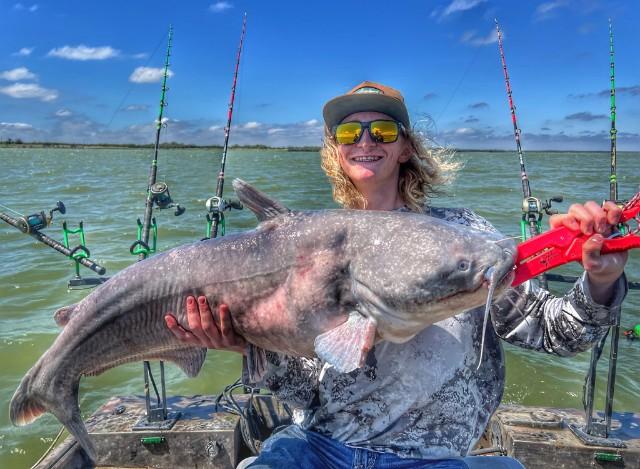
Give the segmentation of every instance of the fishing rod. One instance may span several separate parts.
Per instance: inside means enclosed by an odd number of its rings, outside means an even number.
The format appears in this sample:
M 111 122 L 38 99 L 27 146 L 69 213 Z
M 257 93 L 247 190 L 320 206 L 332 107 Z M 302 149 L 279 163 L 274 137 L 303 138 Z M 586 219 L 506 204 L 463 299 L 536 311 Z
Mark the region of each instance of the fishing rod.
M 562 202 L 562 196 L 555 196 L 548 200 L 542 201 L 537 198 L 532 196 L 530 184 L 525 165 L 521 142 L 521 130 L 518 124 L 516 114 L 516 107 L 514 103 L 511 87 L 509 75 L 507 68 L 503 44 L 503 36 L 497 19 L 494 19 L 497 32 L 500 57 L 505 81 L 508 100 L 510 110 L 520 167 L 520 171 L 523 197 L 522 207 L 522 215 L 520 224 L 521 230 L 521 237 L 524 242 L 527 238 L 527 227 L 531 237 L 538 235 L 542 232 L 541 221 L 542 223 L 543 212 L 550 216 L 558 211 L 552 209 L 552 202 Z M 543 275 L 540 279 L 542 286 L 546 288 L 546 279 Z
M 228 109 L 227 121 L 225 129 L 224 141 L 219 173 L 218 174 L 216 189 L 216 195 L 208 199 L 205 204 L 208 212 L 206 216 L 207 222 L 207 230 L 205 239 L 214 238 L 218 236 L 218 226 L 221 226 L 221 235 L 224 235 L 225 228 L 224 211 L 232 209 L 243 209 L 242 204 L 236 200 L 226 200 L 222 198 L 223 192 L 228 145 L 231 127 L 237 81 L 241 55 L 246 29 L 247 14 L 245 11 L 243 19 L 242 30 L 238 48 L 233 81 Z
M 617 132 L 616 127 L 615 78 L 614 44 L 613 37 L 613 31 L 611 18 L 609 18 L 610 74 L 610 114 L 611 118 L 610 139 L 611 144 L 610 151 L 611 155 L 610 180 L 610 199 L 618 204 L 617 164 Z
M 618 197 L 617 166 L 617 141 L 616 118 L 616 106 L 615 97 L 616 93 L 615 78 L 614 43 L 612 22 L 610 17 L 609 20 L 610 71 L 610 109 L 611 123 L 610 134 L 611 148 L 610 189 L 610 199 L 616 203 L 620 204 Z M 618 310 L 615 318 L 615 324 L 610 328 L 611 334 L 611 340 L 607 392 L 605 404 L 605 435 L 608 437 L 611 430 L 611 421 L 613 409 L 613 402 L 618 352 L 620 332 L 621 310 Z
M 592 349 L 589 370 L 585 379 L 583 402 L 586 414 L 586 423 L 584 431 L 591 439 L 596 438 L 598 443 L 604 446 L 616 446 L 621 441 L 609 438 L 613 408 L 613 397 L 614 393 L 620 332 L 621 311 L 617 311 L 614 323 L 601 340 Z M 610 151 L 611 158 L 609 182 L 610 186 L 609 199 L 620 205 L 618 198 L 617 165 L 617 143 L 615 91 L 615 68 L 613 31 L 612 22 L 609 17 L 609 44 L 610 66 L 610 114 L 611 118 L 610 139 L 611 144 Z M 604 424 L 600 421 L 594 421 L 593 412 L 595 396 L 596 372 L 597 365 L 607 340 L 610 331 L 611 340 L 606 399 L 605 400 L 605 413 Z M 580 435 L 574 428 L 574 433 L 578 433 L 578 437 L 584 440 L 584 435 Z
M 619 439 L 609 438 L 613 408 L 613 399 L 620 328 L 620 313 L 618 312 L 614 325 L 610 328 L 612 335 L 604 422 L 594 422 L 593 411 L 595 393 L 596 367 L 607 339 L 608 333 L 593 347 L 589 371 L 585 380 L 583 399 L 586 416 L 586 426 L 582 429 L 573 424 L 569 425 L 574 434 L 585 444 L 613 447 L 625 447 Z M 551 208 L 551 201 L 562 202 L 562 197 L 557 196 L 541 204 L 532 196 L 521 147 L 520 138 L 521 131 L 518 127 L 503 47 L 502 34 L 497 20 L 495 20 L 498 38 L 498 42 L 514 129 L 514 133 L 520 162 L 523 193 L 524 198 L 522 210 L 521 231 L 523 242 L 526 238 L 525 224 L 529 226 L 529 230 L 532 237 L 541 233 L 542 210 L 548 215 L 555 213 Z M 620 205 L 618 198 L 616 136 L 615 73 L 613 35 L 611 20 L 609 20 L 611 101 L 610 100 L 611 123 L 610 135 L 611 147 L 610 199 Z M 576 277 L 551 274 L 545 274 L 548 280 L 575 282 Z M 625 332 L 625 336 L 634 339 L 636 332 L 635 328 Z M 630 282 L 630 288 L 638 289 L 638 282 Z
M 145 204 L 144 222 L 137 220 L 137 239 L 130 247 L 130 254 L 138 256 L 138 261 L 142 261 L 156 251 L 157 237 L 157 224 L 153 214 L 154 206 L 163 209 L 175 207 L 174 215 L 179 217 L 185 210 L 179 204 L 175 204 L 170 195 L 168 185 L 163 182 L 157 182 L 158 157 L 161 131 L 164 126 L 163 121 L 164 109 L 167 105 L 166 96 L 173 32 L 171 25 L 168 34 L 168 42 L 164 66 L 159 111 L 156 123 L 156 132 L 153 159 L 151 164 L 148 181 Z M 159 392 L 148 361 L 143 361 L 146 413 L 133 429 L 163 429 L 170 428 L 176 420 L 175 416 L 170 419 L 167 410 L 165 378 L 164 362 L 160 360 L 160 385 L 161 391 Z M 156 398 L 156 404 L 152 407 L 149 389 L 152 385 Z M 149 244 L 150 233 L 153 229 L 153 236 L 151 246 Z
M 166 98 L 168 71 L 169 70 L 173 30 L 170 25 L 168 36 L 168 43 L 163 73 L 161 96 L 158 117 L 156 123 L 156 131 L 153 160 L 151 164 L 148 182 L 145 205 L 144 221 L 137 220 L 138 230 L 137 240 L 130 246 L 130 253 L 133 255 L 138 255 L 138 260 L 144 260 L 150 254 L 155 252 L 157 239 L 157 225 L 155 219 L 152 217 L 154 205 L 161 209 L 176 207 L 174 215 L 178 216 L 186 211 L 178 204 L 174 204 L 169 191 L 168 185 L 163 182 L 157 182 L 157 173 L 159 146 L 161 131 L 164 125 L 163 120 L 164 109 L 167 105 Z M 152 246 L 149 246 L 149 238 L 151 229 L 153 232 L 153 239 Z
M 49 211 L 48 216 L 44 211 L 26 216 L 21 215 L 14 211 L 20 217 L 13 217 L 4 212 L 0 212 L 0 219 L 24 233 L 30 235 L 38 241 L 50 247 L 75 261 L 76 266 L 81 265 L 95 272 L 100 275 L 107 273 L 105 268 L 89 258 L 91 253 L 85 245 L 84 236 L 82 236 L 82 243 L 71 250 L 69 246 L 66 232 L 72 232 L 66 229 L 66 221 L 65 224 L 65 245 L 41 232 L 41 230 L 51 225 L 53 218 L 53 213 L 57 211 L 61 214 L 66 214 L 66 208 L 62 202 L 58 201 L 55 207 Z M 79 272 L 76 270 L 76 277 L 79 278 Z M 82 221 L 80 224 L 80 230 L 82 230 Z M 101 280 L 95 283 L 101 283 Z

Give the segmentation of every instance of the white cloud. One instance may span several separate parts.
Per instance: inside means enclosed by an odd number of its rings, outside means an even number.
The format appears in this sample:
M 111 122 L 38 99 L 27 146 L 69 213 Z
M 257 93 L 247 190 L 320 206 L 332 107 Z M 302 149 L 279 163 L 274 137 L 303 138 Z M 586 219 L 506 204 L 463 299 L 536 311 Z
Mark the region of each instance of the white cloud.
M 14 69 L 0 72 L 0 78 L 6 80 L 11 81 L 28 80 L 32 80 L 37 78 L 37 76 L 24 67 L 19 67 Z
M 469 10 L 486 1 L 487 0 L 453 0 L 444 10 L 441 15 L 441 17 L 445 17 L 451 14 L 458 12 Z
M 305 122 L 305 125 L 309 126 L 313 126 L 317 125 L 319 121 L 316 119 L 312 119 Z
M 461 135 L 465 135 L 474 134 L 476 131 L 474 129 L 466 127 L 462 127 L 464 128 L 458 128 L 454 130 L 455 134 Z
M 137 67 L 132 73 L 129 78 L 129 81 L 135 83 L 153 83 L 161 81 L 163 76 L 164 70 L 163 68 L 143 67 Z M 171 77 L 174 75 L 172 71 L 168 70 L 167 76 Z
M 23 47 L 25 48 L 22 48 L 18 51 L 12 54 L 12 55 L 17 56 L 30 56 L 34 49 L 33 47 L 31 48 Z
M 534 20 L 540 21 L 551 18 L 556 16 L 556 10 L 560 8 L 568 6 L 568 0 L 553 0 L 541 4 L 536 8 L 534 16 Z
M 286 130 L 283 128 L 273 128 L 271 129 L 270 129 L 266 132 L 270 135 L 275 134 Z
M 215 131 L 223 129 L 223 127 L 219 125 L 213 125 L 208 128 L 209 131 L 215 132 Z
M 103 60 L 115 57 L 119 55 L 120 51 L 109 46 L 95 47 L 90 47 L 83 45 L 79 45 L 77 46 L 63 46 L 63 47 L 50 50 L 47 55 L 49 56 L 72 60 L 84 61 L 91 60 Z
M 10 123 L 6 122 L 0 122 L 0 129 L 15 130 L 28 130 L 33 128 L 33 126 L 29 124 L 25 123 L 17 122 Z
M 27 99 L 32 98 L 39 99 L 46 102 L 55 100 L 58 96 L 58 91 L 56 90 L 43 88 L 36 84 L 16 83 L 6 87 L 0 87 L 0 93 L 4 94 L 17 99 Z
M 149 105 L 132 104 L 122 109 L 123 111 L 132 112 L 141 111 L 145 111 L 149 109 Z
M 244 124 L 243 128 L 246 129 L 254 129 L 260 127 L 262 124 L 258 122 L 254 121 L 251 121 Z
M 567 3 L 566 2 L 562 0 L 558 0 L 554 1 L 540 4 L 536 9 L 536 13 L 540 15 L 544 15 L 547 14 L 553 10 L 563 6 Z
M 60 110 L 56 111 L 55 115 L 59 117 L 68 117 L 72 115 L 72 112 L 66 109 L 58 109 Z
M 209 10 L 216 13 L 222 12 L 231 8 L 233 8 L 233 5 L 225 1 L 219 1 L 215 3 L 210 5 Z
M 498 42 L 498 37 L 496 29 L 492 29 L 485 37 L 478 36 L 474 30 L 470 31 L 466 31 L 461 38 L 461 42 L 475 46 L 482 46 L 492 44 Z
M 37 4 L 32 4 L 32 5 L 28 7 L 22 3 L 15 3 L 13 7 L 14 9 L 19 11 L 26 10 L 33 13 L 39 9 L 39 5 Z
M 148 54 L 146 53 L 139 53 L 132 55 L 132 58 L 137 59 L 144 59 L 148 57 Z

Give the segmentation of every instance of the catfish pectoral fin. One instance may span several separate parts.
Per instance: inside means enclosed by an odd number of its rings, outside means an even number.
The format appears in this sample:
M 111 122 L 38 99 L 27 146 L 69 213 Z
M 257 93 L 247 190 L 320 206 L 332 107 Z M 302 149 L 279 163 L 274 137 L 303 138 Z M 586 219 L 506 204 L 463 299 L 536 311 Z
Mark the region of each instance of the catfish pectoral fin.
M 262 379 L 266 371 L 268 365 L 267 361 L 266 352 L 264 349 L 253 344 L 249 344 L 247 347 L 247 358 L 246 356 L 247 369 L 251 382 L 257 382 Z
M 363 366 L 368 353 L 374 345 L 376 334 L 376 323 L 354 311 L 350 316 L 348 320 L 339 326 L 316 337 L 314 344 L 316 353 L 319 358 L 334 366 L 337 371 L 344 373 L 350 372 Z

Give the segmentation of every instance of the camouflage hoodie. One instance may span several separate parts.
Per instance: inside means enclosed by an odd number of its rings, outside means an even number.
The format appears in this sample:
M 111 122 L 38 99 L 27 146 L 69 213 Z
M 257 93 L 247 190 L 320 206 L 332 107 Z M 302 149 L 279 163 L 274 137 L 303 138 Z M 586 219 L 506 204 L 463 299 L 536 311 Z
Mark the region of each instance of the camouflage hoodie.
M 245 372 L 245 383 L 267 389 L 295 409 L 296 422 L 304 428 L 333 438 L 350 446 L 382 452 L 391 452 L 403 457 L 431 459 L 465 456 L 476 444 L 503 395 L 505 378 L 504 355 L 499 339 L 529 349 L 567 356 L 586 350 L 604 335 L 613 322 L 627 291 L 626 278 L 619 279 L 611 304 L 607 307 L 594 303 L 588 290 L 588 283 L 584 274 L 564 297 L 556 297 L 530 281 L 507 292 L 493 307 L 485 342 L 485 350 L 480 368 L 476 370 L 480 353 L 484 306 L 431 325 L 405 344 L 381 342 L 369 352 L 365 366 L 347 374 L 339 373 L 318 359 L 294 358 L 267 351 L 268 370 L 259 382 L 250 383 Z M 496 231 L 487 221 L 466 209 L 431 209 L 429 215 L 478 229 Z

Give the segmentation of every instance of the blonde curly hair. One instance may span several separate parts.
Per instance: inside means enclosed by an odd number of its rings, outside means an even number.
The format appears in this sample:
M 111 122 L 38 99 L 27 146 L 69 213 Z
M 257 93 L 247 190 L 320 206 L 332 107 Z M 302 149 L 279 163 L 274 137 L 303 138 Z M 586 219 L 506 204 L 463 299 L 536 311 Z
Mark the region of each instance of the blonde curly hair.
M 404 129 L 403 134 L 412 151 L 412 157 L 406 162 L 401 164 L 398 185 L 399 194 L 406 205 L 412 212 L 423 212 L 429 198 L 442 193 L 438 187 L 451 182 L 462 164 L 453 160 L 454 152 L 449 149 L 428 146 L 420 135 L 410 129 Z M 340 164 L 340 157 L 339 146 L 329 129 L 325 127 L 325 133 L 321 150 L 321 166 L 329 179 L 332 186 L 334 200 L 345 208 L 362 209 L 366 208 L 367 201 L 344 172 Z

